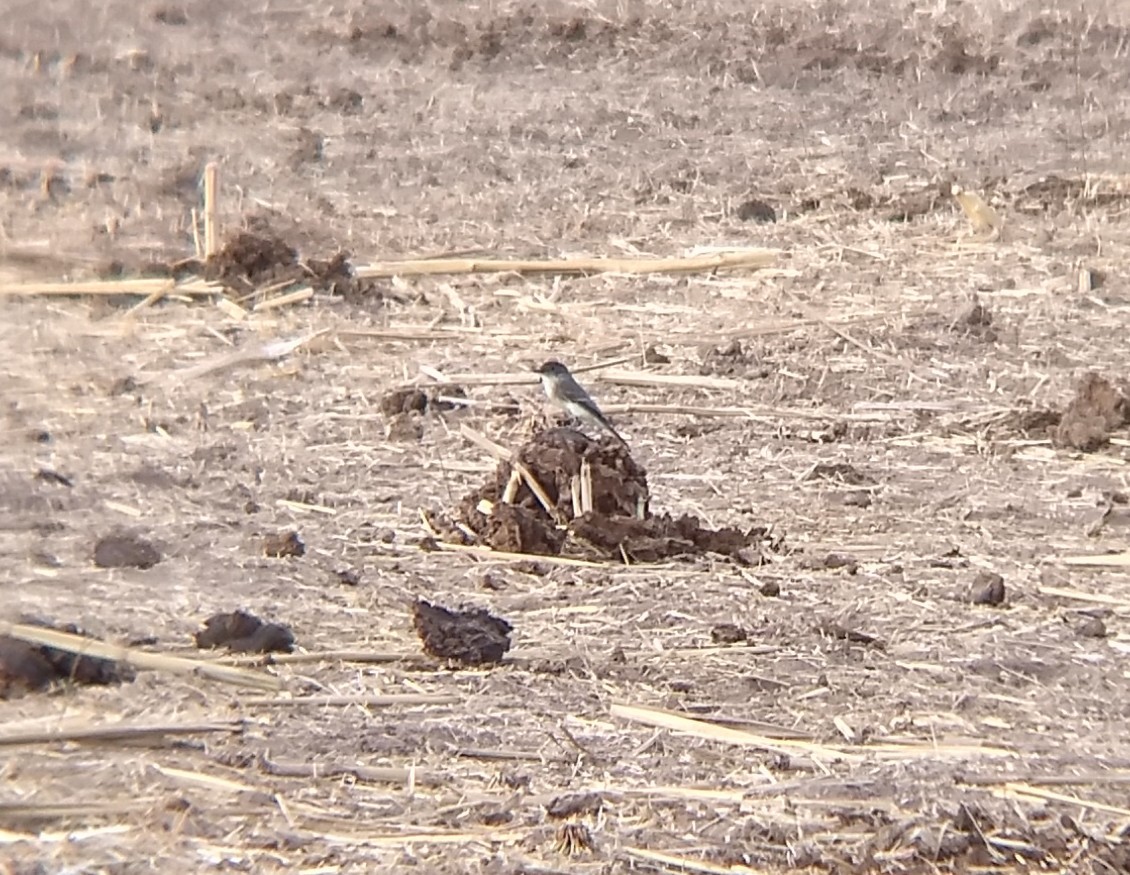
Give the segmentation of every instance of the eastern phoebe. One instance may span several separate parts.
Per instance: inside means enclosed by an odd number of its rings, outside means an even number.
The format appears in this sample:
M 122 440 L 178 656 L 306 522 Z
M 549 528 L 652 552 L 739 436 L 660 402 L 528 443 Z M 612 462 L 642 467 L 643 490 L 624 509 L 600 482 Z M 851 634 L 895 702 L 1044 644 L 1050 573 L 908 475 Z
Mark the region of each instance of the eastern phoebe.
M 627 442 L 617 433 L 611 424 L 588 394 L 576 381 L 566 366 L 554 359 L 542 364 L 535 372 L 539 374 L 546 394 L 550 401 L 564 409 L 569 416 L 600 430 L 604 430 L 627 450 Z

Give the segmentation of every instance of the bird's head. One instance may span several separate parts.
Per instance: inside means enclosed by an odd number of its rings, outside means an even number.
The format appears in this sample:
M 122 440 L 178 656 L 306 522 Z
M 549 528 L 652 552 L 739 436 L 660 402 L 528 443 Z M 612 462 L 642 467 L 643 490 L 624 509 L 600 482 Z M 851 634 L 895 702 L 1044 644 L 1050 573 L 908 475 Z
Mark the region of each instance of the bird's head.
M 569 371 L 561 362 L 554 360 L 548 360 L 535 369 L 535 373 L 545 376 L 561 376 L 568 375 Z

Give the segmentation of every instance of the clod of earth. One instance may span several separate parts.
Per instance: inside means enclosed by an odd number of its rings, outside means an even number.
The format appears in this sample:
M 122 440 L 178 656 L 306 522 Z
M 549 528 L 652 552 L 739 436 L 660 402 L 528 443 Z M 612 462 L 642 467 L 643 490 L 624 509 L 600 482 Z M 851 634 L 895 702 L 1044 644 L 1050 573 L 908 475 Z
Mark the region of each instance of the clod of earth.
M 743 642 L 748 640 L 750 636 L 749 631 L 734 624 L 724 623 L 713 627 L 711 631 L 711 639 L 716 644 L 734 644 Z
M 414 387 L 405 387 L 391 391 L 382 397 L 379 403 L 380 409 L 384 416 L 391 418 L 400 414 L 423 413 L 428 410 L 439 411 L 448 411 L 461 407 L 457 402 L 449 399 L 467 398 L 466 391 L 460 386 L 449 386 L 442 389 L 434 389 L 428 392 Z
M 93 558 L 96 565 L 102 568 L 123 568 L 128 567 L 146 569 L 153 567 L 162 560 L 162 555 L 156 546 L 138 535 L 126 533 L 116 533 L 104 537 L 97 542 L 94 549 Z
M 599 814 L 603 807 L 604 801 L 600 793 L 594 792 L 586 792 L 566 795 L 553 798 L 546 806 L 547 815 L 552 818 L 565 818 L 574 816 L 590 814 L 594 815 Z
M 511 624 L 481 608 L 457 611 L 419 599 L 413 606 L 414 627 L 426 653 L 438 659 L 451 660 L 467 665 L 475 666 L 500 662 L 511 647 L 510 634 L 513 630 Z
M 728 346 L 712 348 L 707 352 L 699 369 L 699 374 L 707 376 L 711 375 L 737 377 L 745 376 L 762 377 L 767 376 L 769 371 L 756 353 L 746 349 L 739 340 L 735 339 Z
M 805 482 L 820 479 L 825 479 L 852 485 L 874 485 L 875 481 L 869 476 L 859 471 L 853 466 L 847 463 L 818 463 L 802 478 Z
M 760 594 L 766 597 L 780 597 L 781 589 L 779 582 L 775 580 L 771 580 L 762 584 L 759 590 Z
M 386 416 L 390 416 L 403 413 L 414 412 L 424 412 L 428 404 L 428 395 L 420 389 L 409 387 L 395 390 L 382 397 L 379 404 L 381 412 Z
M 997 606 L 1003 604 L 1006 598 L 1006 589 L 1003 577 L 999 573 L 983 570 L 977 574 L 970 587 L 970 601 L 974 604 Z
M 763 563 L 762 546 L 776 550 L 765 527 L 743 531 L 733 528 L 707 529 L 693 516 L 652 515 L 649 510 L 650 495 L 645 471 L 634 461 L 628 450 L 606 438 L 596 441 L 571 428 L 553 428 L 539 433 L 518 452 L 518 461 L 543 491 L 550 513 L 525 479 L 516 480 L 511 462 L 501 462 L 491 481 L 463 498 L 455 513 L 461 527 L 431 516 L 432 524 L 450 538 L 466 543 L 468 532 L 497 551 L 556 556 L 572 546 L 576 554 L 619 561 L 654 562 L 673 557 L 717 553 L 751 565 Z M 577 501 L 583 467 L 590 474 L 592 510 L 582 511 Z
M 773 207 L 761 199 L 753 198 L 742 203 L 738 208 L 736 214 L 738 219 L 742 221 L 754 221 L 760 223 L 769 223 L 776 222 L 777 216 Z
M 952 327 L 954 331 L 990 343 L 996 341 L 998 337 L 996 330 L 992 327 L 993 319 L 992 312 L 975 297 L 972 303 L 958 318 Z
M 0 636 L 0 699 L 6 699 L 29 692 L 39 691 L 47 688 L 57 677 L 54 668 L 38 646 L 6 636 Z
M 382 299 L 386 296 L 373 281 L 359 279 L 350 261 L 350 253 L 339 251 L 327 258 L 300 259 L 298 249 L 282 237 L 268 230 L 246 230 L 238 233 L 228 240 L 216 255 L 201 267 L 206 279 L 219 281 L 232 290 L 245 294 L 267 286 L 284 289 L 289 285 L 307 284 L 317 292 L 342 296 L 351 299 L 372 296 Z
M 205 621 L 205 628 L 194 635 L 196 646 L 202 649 L 227 646 L 230 651 L 251 653 L 292 652 L 295 641 L 292 631 L 282 624 L 266 623 L 256 616 L 243 611 L 214 614 Z
M 87 685 L 106 685 L 132 681 L 134 677 L 132 670 L 113 661 L 78 654 L 44 645 L 39 645 L 7 636 L 0 636 L 0 700 L 30 692 L 43 691 L 56 681 Z M 58 626 L 37 622 L 36 625 L 75 635 L 89 636 L 73 624 Z
M 1050 432 L 1053 444 L 1086 452 L 1093 452 L 1107 445 L 1113 431 L 1130 423 L 1130 399 L 1109 380 L 1091 371 L 1081 379 L 1076 389 L 1076 395 L 1064 412 L 1058 425 Z
M 288 531 L 267 535 L 263 540 L 263 551 L 265 555 L 272 558 L 295 557 L 302 557 L 305 553 L 306 547 L 298 533 L 294 531 Z
M 1105 625 L 1102 619 L 1097 617 L 1090 617 L 1085 619 L 1076 626 L 1076 632 L 1080 637 L 1097 638 L 1101 639 L 1106 637 L 1108 633 Z

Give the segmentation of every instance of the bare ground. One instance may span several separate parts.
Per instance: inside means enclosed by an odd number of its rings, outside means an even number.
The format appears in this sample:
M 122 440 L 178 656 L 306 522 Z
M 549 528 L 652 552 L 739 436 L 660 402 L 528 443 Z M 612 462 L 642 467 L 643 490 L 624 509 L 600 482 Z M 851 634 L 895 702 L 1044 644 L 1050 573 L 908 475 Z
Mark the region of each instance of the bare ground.
M 12 747 L 0 766 L 0 859 L 10 872 L 274 871 L 597 872 L 646 871 L 1126 871 L 1128 577 L 1062 560 L 1126 546 L 1126 429 L 1091 454 L 1051 446 L 1044 429 L 1023 430 L 1025 412 L 1066 406 L 1083 373 L 1124 376 L 1126 223 L 1127 9 L 984 4 L 773 6 L 751 11 L 740 4 L 433 4 L 366 11 L 358 5 L 104 3 L 96 14 L 51 1 L 11 5 L 0 25 L 0 274 L 6 280 L 160 271 L 192 253 L 191 218 L 204 162 L 221 162 L 226 226 L 272 227 L 312 259 L 346 249 L 358 260 L 469 250 L 531 255 L 678 253 L 695 246 L 758 245 L 782 250 L 775 270 L 698 277 L 446 278 L 383 283 L 350 300 L 330 295 L 240 321 L 213 305 L 172 300 L 127 316 L 136 299 L 5 297 L 0 523 L 5 620 L 32 614 L 163 651 L 184 652 L 209 614 L 241 607 L 293 627 L 302 658 L 272 667 L 291 693 L 351 700 L 348 704 L 289 704 L 202 680 L 146 672 L 124 687 L 86 687 L 2 702 L 3 734 L 110 723 L 236 723 L 155 744 L 38 743 Z M 471 387 L 473 401 L 520 400 L 522 415 L 435 411 L 394 430 L 378 400 L 428 367 L 448 373 L 521 372 L 550 355 L 580 365 L 653 347 L 671 359 L 651 372 L 734 378 L 729 390 L 638 388 L 593 375 L 591 387 L 610 413 L 641 403 L 747 408 L 745 418 L 630 413 L 615 417 L 649 476 L 655 506 L 720 525 L 772 525 L 787 547 L 760 568 L 707 559 L 630 567 L 538 566 L 421 549 L 421 510 L 448 510 L 489 476 L 494 464 L 459 434 L 462 423 L 517 446 L 542 410 L 533 388 Z M 516 627 L 507 664 L 457 671 L 424 658 L 411 629 L 414 598 L 487 606 Z M 180 380 L 181 370 L 239 347 L 326 330 L 286 361 Z M 121 527 L 157 541 L 165 559 L 149 570 L 95 568 L 94 542 Z M 981 190 L 1007 221 L 1001 240 L 974 240 L 943 183 Z M 656 707 L 774 740 L 716 739 L 646 725 L 618 705 Z M 295 528 L 308 548 L 302 557 L 265 557 L 262 538 Z M 553 799 L 590 791 L 602 799 L 563 821 L 550 817 Z M 1004 605 L 971 604 L 985 571 L 1004 578 Z M 593 847 L 566 853 L 560 823 L 584 824 Z M 377 706 L 367 695 L 446 695 L 421 705 Z M 749 631 L 747 644 L 716 645 L 711 630 L 724 623 Z M 777 222 L 742 220 L 754 198 L 774 208 Z M 348 649 L 388 663 L 318 656 Z

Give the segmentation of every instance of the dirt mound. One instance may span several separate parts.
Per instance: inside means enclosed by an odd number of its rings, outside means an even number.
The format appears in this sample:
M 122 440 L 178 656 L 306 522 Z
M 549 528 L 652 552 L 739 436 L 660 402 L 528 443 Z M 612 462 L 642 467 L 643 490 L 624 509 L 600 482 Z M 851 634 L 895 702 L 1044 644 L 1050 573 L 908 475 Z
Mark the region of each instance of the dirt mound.
M 196 646 L 202 649 L 215 648 L 223 646 L 234 652 L 258 653 L 281 652 L 292 652 L 295 639 L 290 629 L 283 624 L 267 623 L 253 615 L 241 610 L 228 613 L 216 613 L 205 620 L 205 628 L 194 635 Z
M 1112 431 L 1130 423 L 1130 399 L 1109 380 L 1092 372 L 1085 375 L 1078 384 L 1075 397 L 1064 412 L 1058 425 L 1050 431 L 1053 445 L 1090 452 L 1099 449 L 1109 442 Z
M 455 512 L 455 525 L 433 517 L 432 522 L 440 530 L 464 543 L 470 540 L 507 552 L 556 555 L 561 553 L 634 562 L 654 562 L 673 557 L 717 553 L 751 565 L 762 561 L 758 547 L 767 536 L 767 529 L 755 528 L 744 532 L 734 528 L 708 529 L 692 516 L 653 515 L 649 510 L 650 495 L 646 474 L 626 449 L 606 438 L 598 442 L 571 428 L 553 428 L 537 434 L 518 454 L 515 462 L 502 462 L 489 482 L 463 498 Z
M 58 682 L 86 685 L 109 685 L 132 681 L 135 677 L 132 670 L 113 661 L 70 652 L 46 645 L 39 645 L 4 635 L 0 637 L 0 699 L 7 699 L 27 693 L 41 691 Z M 73 623 L 57 626 L 36 621 L 28 621 L 35 625 L 69 634 L 91 637 Z
M 298 247 L 283 236 L 265 227 L 241 231 L 232 236 L 212 259 L 204 263 L 190 262 L 191 266 L 209 279 L 220 282 L 237 294 L 248 294 L 268 285 L 284 291 L 290 286 L 308 285 L 317 292 L 338 295 L 352 299 L 373 294 L 382 299 L 383 294 L 373 281 L 358 279 L 347 251 L 339 250 L 327 258 L 301 258 Z
M 427 653 L 435 658 L 454 661 L 474 666 L 500 662 L 511 647 L 510 634 L 513 630 L 511 624 L 481 608 L 454 611 L 419 599 L 413 606 L 414 627 Z

